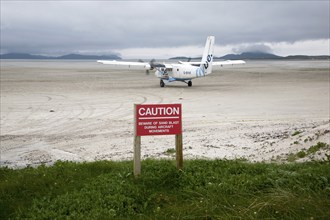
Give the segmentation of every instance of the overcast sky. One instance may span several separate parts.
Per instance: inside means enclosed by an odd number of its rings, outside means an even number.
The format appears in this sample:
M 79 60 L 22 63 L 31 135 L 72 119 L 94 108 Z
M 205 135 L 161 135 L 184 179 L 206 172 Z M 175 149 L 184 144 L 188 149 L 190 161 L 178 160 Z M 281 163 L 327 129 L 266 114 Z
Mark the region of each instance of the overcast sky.
M 212 35 L 216 36 L 215 56 L 221 56 L 230 53 L 239 53 L 247 51 L 261 51 L 284 55 L 304 54 L 309 55 L 329 55 L 329 31 L 330 27 L 329 22 L 330 1 L 211 1 L 46 1 L 27 1 L 1 0 L 1 53 L 16 52 L 25 52 L 34 54 L 55 55 L 61 55 L 70 53 L 91 54 L 117 54 L 125 58 L 167 58 L 175 56 L 201 56 L 207 35 Z

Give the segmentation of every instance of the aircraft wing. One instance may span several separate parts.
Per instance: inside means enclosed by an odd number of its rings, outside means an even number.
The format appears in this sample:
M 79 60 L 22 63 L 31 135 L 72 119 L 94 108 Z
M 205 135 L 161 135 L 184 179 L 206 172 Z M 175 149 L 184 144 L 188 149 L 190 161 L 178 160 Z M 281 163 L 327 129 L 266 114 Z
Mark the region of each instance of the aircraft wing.
M 213 61 L 212 66 L 219 66 L 228 65 L 232 65 L 245 64 L 246 62 L 242 60 L 226 60 L 224 61 Z
M 246 62 L 242 60 L 226 60 L 224 61 L 214 61 L 212 62 L 212 66 L 216 66 L 231 65 L 245 64 Z M 189 65 L 198 66 L 202 63 L 200 62 L 185 62 L 179 61 L 180 64 L 184 64 Z
M 96 62 L 100 63 L 110 65 L 115 68 L 122 69 L 138 69 L 136 70 L 143 69 L 151 69 L 151 67 L 149 63 L 145 62 L 137 62 L 121 61 L 111 60 L 113 61 L 105 60 L 99 60 Z
M 178 63 L 181 64 L 190 65 L 194 66 L 198 66 L 202 63 L 200 61 L 194 62 L 184 62 L 179 60 Z
M 112 60 L 114 61 L 104 60 L 99 60 L 96 62 L 109 65 L 116 69 L 134 69 L 138 70 L 142 69 L 147 70 L 152 70 L 156 68 L 168 68 L 166 69 L 172 68 L 172 65 L 170 64 L 165 64 L 150 62 L 151 63 L 145 62 L 136 62 L 124 61 L 120 61 Z

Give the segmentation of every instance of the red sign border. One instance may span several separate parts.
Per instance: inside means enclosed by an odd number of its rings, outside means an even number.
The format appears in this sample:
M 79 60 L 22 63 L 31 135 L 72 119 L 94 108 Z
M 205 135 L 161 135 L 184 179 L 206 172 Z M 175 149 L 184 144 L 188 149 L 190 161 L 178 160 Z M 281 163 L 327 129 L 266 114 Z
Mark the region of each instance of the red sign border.
M 169 135 L 173 135 L 182 134 L 182 104 L 180 103 L 175 103 L 171 104 L 135 104 L 134 107 L 134 118 L 135 122 L 134 123 L 134 132 L 135 136 L 152 136 Z M 138 110 L 140 106 L 144 106 L 163 107 L 179 107 L 180 112 L 178 116 L 179 118 L 175 121 L 179 121 L 179 124 L 172 128 L 170 132 L 164 133 L 147 134 L 139 129 L 138 123 L 141 121 L 138 117 Z M 155 119 L 151 119 L 148 121 L 166 121 L 166 119 L 158 119 L 156 118 L 160 116 L 154 116 Z

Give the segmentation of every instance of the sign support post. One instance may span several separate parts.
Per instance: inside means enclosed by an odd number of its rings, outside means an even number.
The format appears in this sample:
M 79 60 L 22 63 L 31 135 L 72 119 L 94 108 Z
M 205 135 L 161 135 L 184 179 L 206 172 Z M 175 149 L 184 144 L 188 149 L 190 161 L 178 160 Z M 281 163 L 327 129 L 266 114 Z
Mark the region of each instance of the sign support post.
M 141 174 L 141 136 L 139 136 L 137 135 L 136 118 L 136 104 L 134 104 L 134 150 L 134 157 L 133 161 L 134 165 L 134 176 L 137 177 Z
M 134 139 L 134 176 L 137 177 L 141 174 L 141 136 L 135 136 Z
M 176 163 L 177 169 L 182 169 L 183 167 L 183 147 L 182 132 L 181 134 L 177 134 L 175 135 L 176 151 Z
M 176 163 L 177 169 L 183 169 L 183 155 L 182 126 L 182 108 L 181 104 L 134 104 L 134 176 L 137 177 L 141 174 L 141 136 L 156 135 L 175 135 L 176 157 Z

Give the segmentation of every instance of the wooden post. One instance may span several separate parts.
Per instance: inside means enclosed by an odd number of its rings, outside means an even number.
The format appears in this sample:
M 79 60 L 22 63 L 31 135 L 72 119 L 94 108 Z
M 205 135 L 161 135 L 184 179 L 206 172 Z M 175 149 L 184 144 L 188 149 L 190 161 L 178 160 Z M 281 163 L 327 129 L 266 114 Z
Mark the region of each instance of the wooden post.
M 177 134 L 175 135 L 176 151 L 176 163 L 177 169 L 182 169 L 183 167 L 183 147 L 182 132 L 181 134 Z
M 132 166 L 134 166 L 133 171 L 134 169 L 134 176 L 137 177 L 141 174 L 141 136 L 137 136 L 136 119 L 136 104 L 134 104 L 134 150 L 134 157 L 133 161 L 134 165 Z
M 141 136 L 136 136 L 135 134 L 134 139 L 134 176 L 136 177 L 140 176 L 141 172 Z

